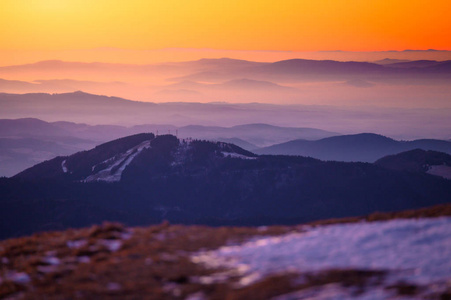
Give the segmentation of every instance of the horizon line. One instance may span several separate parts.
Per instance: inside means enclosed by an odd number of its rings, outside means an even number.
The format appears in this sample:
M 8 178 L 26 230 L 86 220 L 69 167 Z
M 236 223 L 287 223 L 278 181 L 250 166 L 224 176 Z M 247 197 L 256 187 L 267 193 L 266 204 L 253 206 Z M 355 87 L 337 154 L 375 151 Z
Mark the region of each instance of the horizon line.
M 267 49 L 232 49 L 210 48 L 206 47 L 202 48 L 186 47 L 175 47 L 153 48 L 143 49 L 127 48 L 104 46 L 103 47 L 83 48 L 72 48 L 50 49 L 0 49 L 0 52 L 4 51 L 21 52 L 54 52 L 77 51 L 107 50 L 120 51 L 156 52 L 163 51 L 215 51 L 238 52 L 263 52 L 286 53 L 316 53 L 338 52 L 361 53 L 369 53 L 392 52 L 451 52 L 451 49 L 436 49 L 432 48 L 424 49 L 408 49 L 410 48 L 399 50 L 392 49 L 386 50 L 350 50 L 334 49 L 330 50 L 326 49 L 322 50 L 289 50 Z

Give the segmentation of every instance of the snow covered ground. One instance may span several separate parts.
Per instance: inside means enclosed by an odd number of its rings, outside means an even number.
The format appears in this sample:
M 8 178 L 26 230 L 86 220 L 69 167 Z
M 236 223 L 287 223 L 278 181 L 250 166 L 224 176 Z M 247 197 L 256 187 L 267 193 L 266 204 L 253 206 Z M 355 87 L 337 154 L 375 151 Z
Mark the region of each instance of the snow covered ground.
M 437 289 L 451 287 L 451 217 L 440 217 L 442 218 L 398 220 L 380 222 L 364 223 L 340 224 L 308 228 L 305 232 L 295 233 L 274 237 L 257 238 L 240 245 L 226 246 L 214 251 L 202 252 L 198 253 L 192 257 L 193 262 L 205 264 L 210 267 L 225 267 L 236 271 L 241 277 L 241 284 L 246 285 L 259 280 L 266 276 L 288 272 L 295 272 L 299 274 L 336 269 L 356 269 L 389 271 L 385 281 L 384 286 L 401 282 Z M 369 294 L 369 299 L 383 299 L 387 297 L 387 292 L 383 288 L 375 290 Z M 314 299 L 336 299 L 321 296 L 322 294 L 331 295 L 327 289 L 323 289 L 315 294 Z M 299 295 L 290 298 L 288 294 L 285 299 L 298 299 Z

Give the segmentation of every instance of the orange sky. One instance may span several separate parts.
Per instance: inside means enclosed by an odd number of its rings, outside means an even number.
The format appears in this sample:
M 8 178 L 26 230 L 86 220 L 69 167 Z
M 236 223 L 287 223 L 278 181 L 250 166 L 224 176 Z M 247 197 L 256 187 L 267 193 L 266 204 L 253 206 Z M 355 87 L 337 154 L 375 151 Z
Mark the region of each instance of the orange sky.
M 159 49 L 168 47 L 249 50 L 275 50 L 308 51 L 331 50 L 368 51 L 436 48 L 451 51 L 451 22 L 449 16 L 451 0 L 315 0 L 281 0 L 277 1 L 245 0 L 214 1 L 210 0 L 162 0 L 158 1 L 118 0 L 1 0 L 0 5 L 0 50 L 15 50 L 46 51 L 111 47 L 140 50 L 145 49 Z

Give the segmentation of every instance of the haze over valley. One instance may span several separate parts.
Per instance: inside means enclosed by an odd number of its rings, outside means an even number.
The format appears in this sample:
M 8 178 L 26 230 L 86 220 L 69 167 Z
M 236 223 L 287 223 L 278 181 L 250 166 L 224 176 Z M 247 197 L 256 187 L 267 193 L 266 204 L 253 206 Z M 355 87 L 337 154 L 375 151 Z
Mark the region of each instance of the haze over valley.
M 258 62 L 225 58 L 219 59 L 202 59 L 191 61 L 141 65 L 106 63 L 69 62 L 52 60 L 29 64 L 0 67 L 0 91 L 8 93 L 64 93 L 77 91 L 151 102 L 212 102 L 223 101 L 235 103 L 259 102 L 264 103 L 348 106 L 414 107 L 439 108 L 448 107 L 449 83 L 451 76 L 450 61 L 422 60 L 406 61 L 402 60 L 367 62 L 295 59 L 271 62 Z M 450 59 L 451 54 L 446 53 Z M 424 102 L 426 96 L 428 101 Z

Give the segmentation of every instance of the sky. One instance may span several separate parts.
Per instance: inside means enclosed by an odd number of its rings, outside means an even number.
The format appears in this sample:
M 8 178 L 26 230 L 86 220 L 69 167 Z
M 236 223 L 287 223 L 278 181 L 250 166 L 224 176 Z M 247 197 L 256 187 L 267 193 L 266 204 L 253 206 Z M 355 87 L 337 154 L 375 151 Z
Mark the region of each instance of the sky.
M 73 60 L 83 60 L 82 50 L 93 49 L 108 48 L 138 51 L 173 48 L 253 51 L 267 51 L 275 58 L 274 53 L 279 51 L 307 52 L 340 50 L 358 52 L 415 49 L 430 49 L 451 50 L 451 22 L 448 17 L 451 5 L 449 0 L 365 0 L 282 0 L 278 1 L 252 0 L 213 1 L 209 0 L 169 0 L 159 1 L 111 0 L 1 0 L 0 5 L 0 52 L 4 54 L 0 64 L 20 63 L 19 55 L 29 62 L 43 57 L 41 53 L 50 53 L 78 51 Z M 162 58 L 178 60 L 177 53 Z M 149 52 L 141 52 L 143 56 L 149 56 Z M 265 60 L 264 55 L 260 52 L 261 60 Z M 70 60 L 71 54 L 64 57 Z

